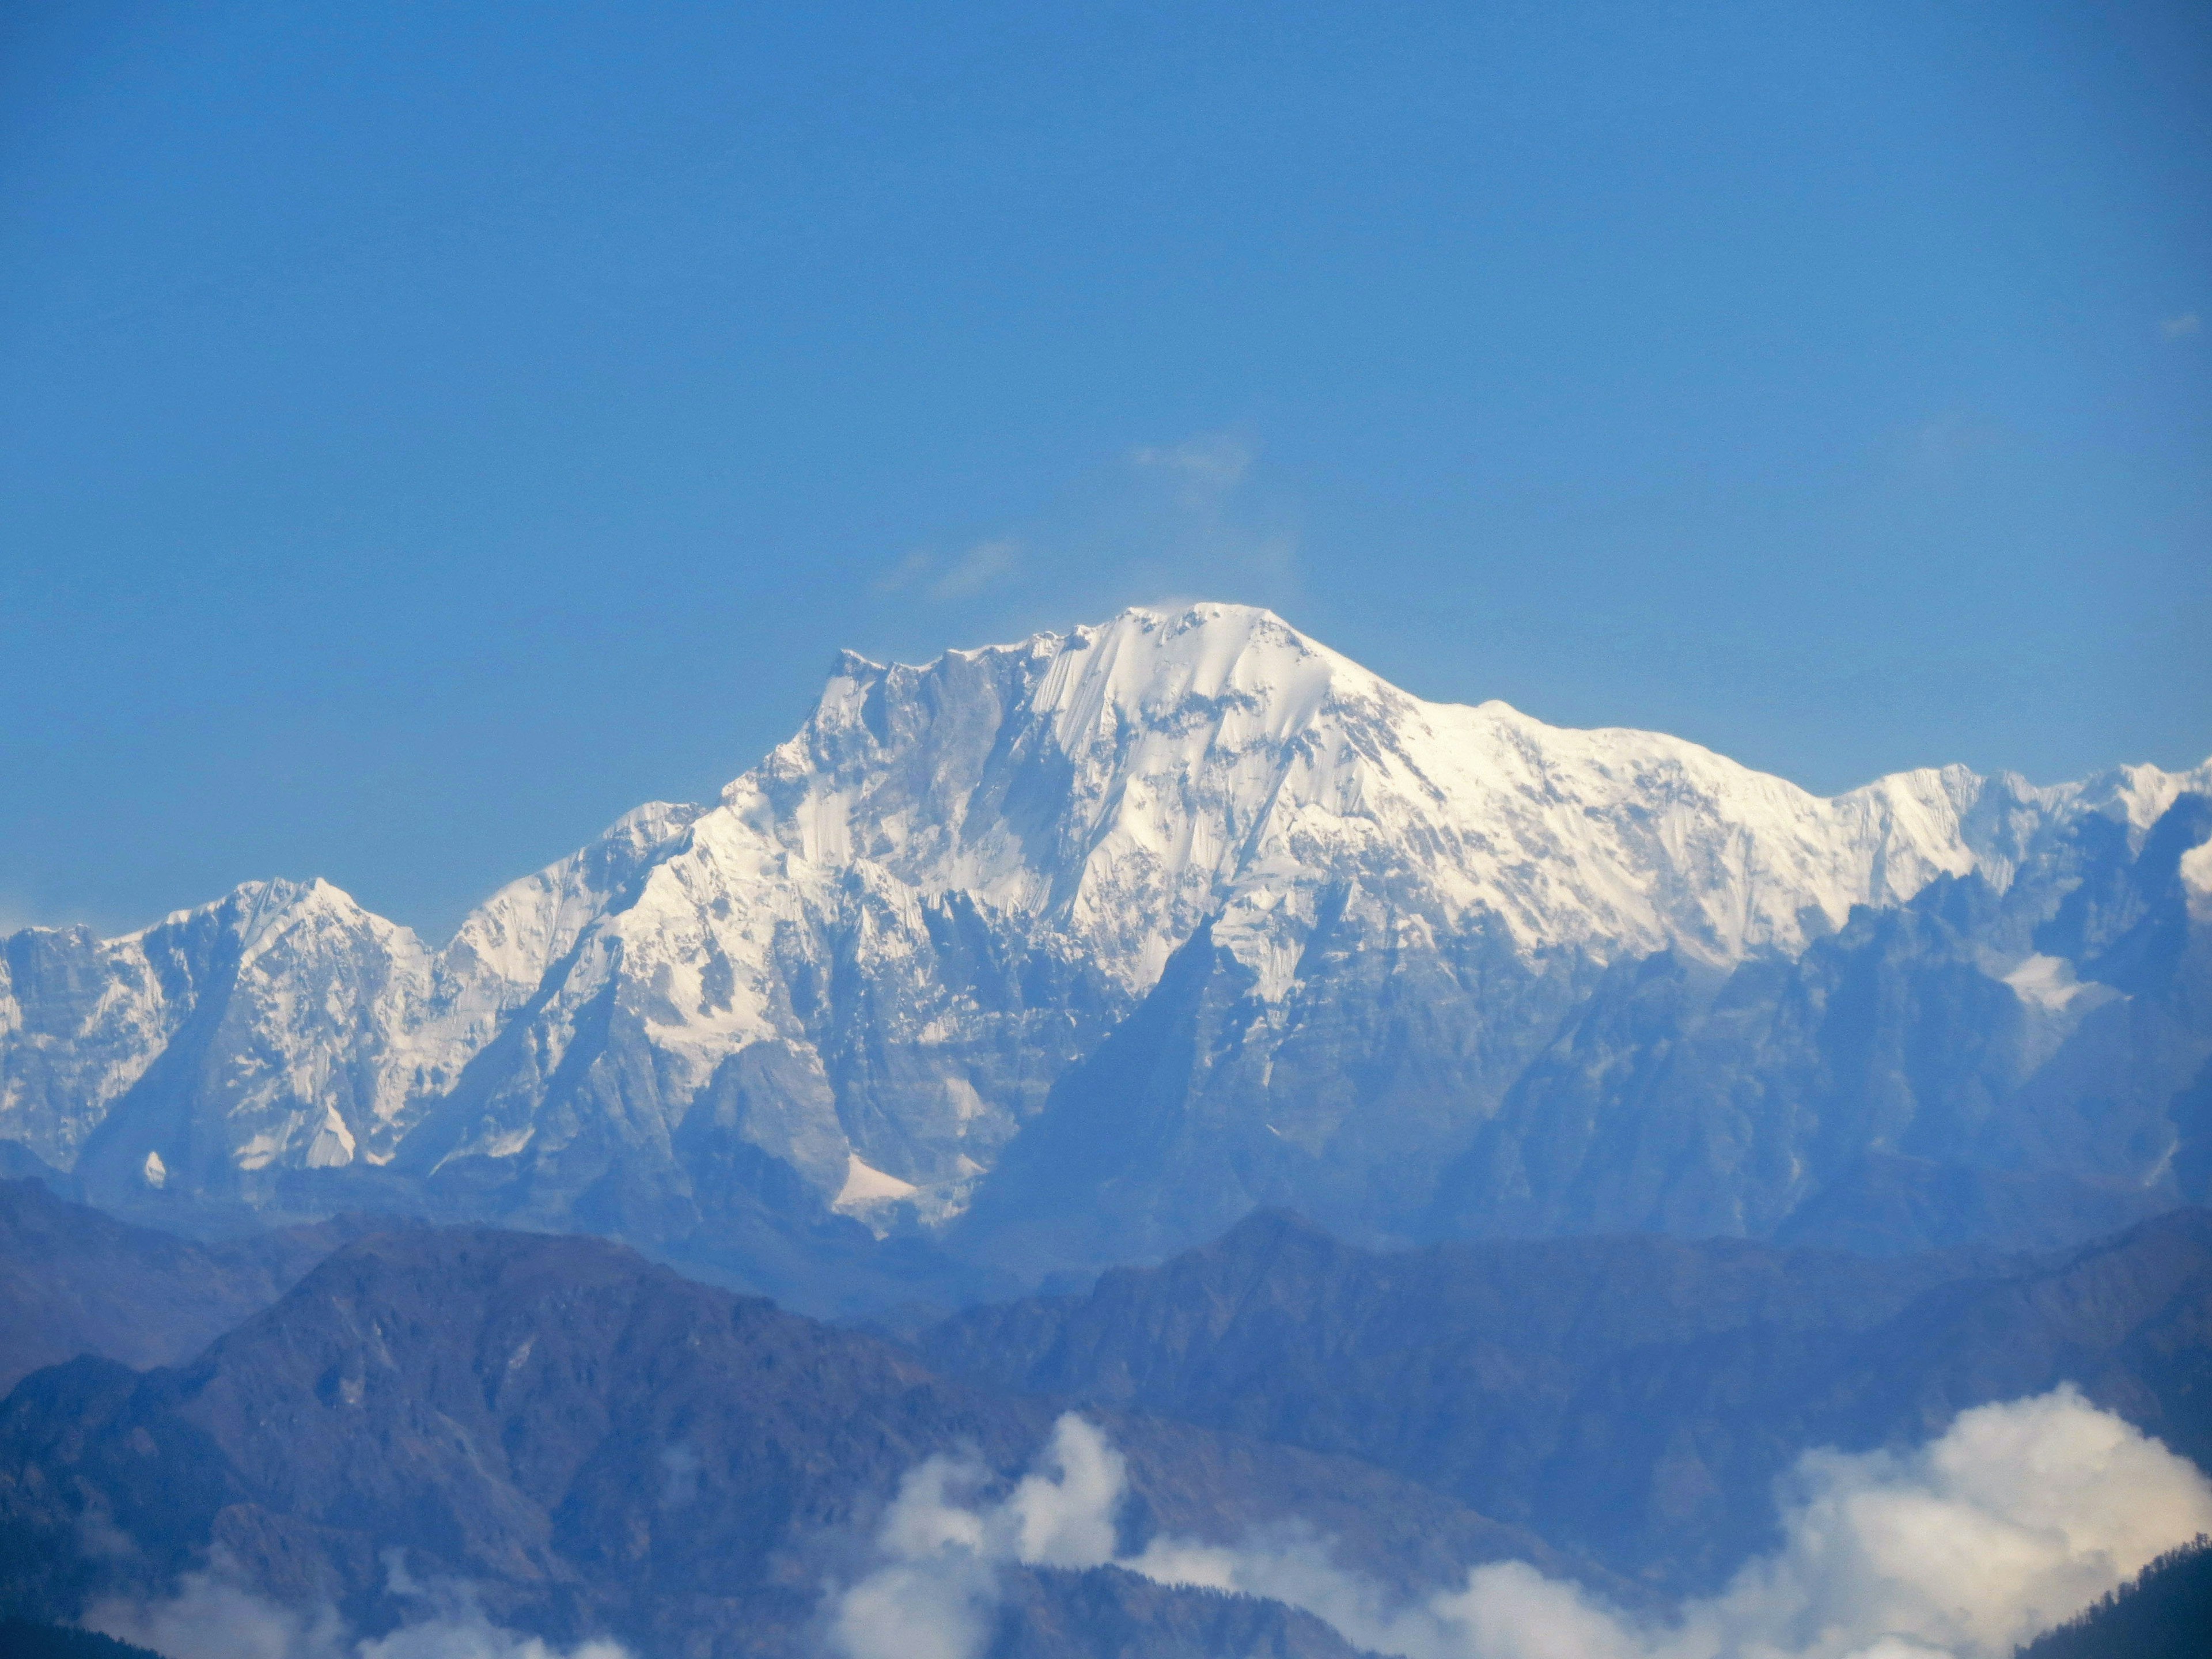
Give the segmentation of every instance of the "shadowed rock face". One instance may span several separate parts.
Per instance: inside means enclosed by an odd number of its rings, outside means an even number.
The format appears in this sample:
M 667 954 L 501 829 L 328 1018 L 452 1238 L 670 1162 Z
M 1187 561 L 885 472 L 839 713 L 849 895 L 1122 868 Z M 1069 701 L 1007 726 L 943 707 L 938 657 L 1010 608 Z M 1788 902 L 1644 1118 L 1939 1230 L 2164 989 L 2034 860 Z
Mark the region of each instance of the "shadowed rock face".
M 597 1239 L 426 1229 L 349 1244 L 189 1365 L 143 1374 L 91 1358 L 34 1374 L 0 1408 L 0 1580 L 16 1608 L 67 1617 L 99 1594 L 153 1595 L 216 1551 L 261 1592 L 297 1606 L 327 1601 L 365 1630 L 388 1626 L 406 1611 L 389 1591 L 392 1547 L 415 1577 L 467 1580 L 495 1620 L 565 1640 L 612 1631 L 648 1652 L 795 1653 L 817 1617 L 826 1576 L 852 1566 L 900 1476 L 933 1453 L 965 1451 L 1006 1477 L 1025 1467 L 1044 1439 L 1056 1409 L 940 1380 L 896 1347 L 690 1281 Z M 1223 1539 L 1292 1514 L 1343 1540 L 1346 1559 L 1401 1583 L 1443 1581 L 1469 1561 L 1516 1556 L 1565 1570 L 1544 1546 L 1381 1471 L 1298 1449 L 1113 1414 L 1103 1419 L 1130 1468 L 1125 1528 Z M 1088 1653 L 1095 1627 L 1138 1631 L 1133 1653 L 1193 1651 L 1214 1631 L 1243 1631 L 1286 1653 L 1341 1653 L 1321 1628 L 1285 1613 L 1123 1582 L 1009 1571 L 1042 1613 L 1024 1653 Z
M 1252 972 L 1204 929 L 1176 956 L 1142 1006 L 1055 1087 L 1047 1110 L 1016 1139 L 951 1237 L 956 1247 L 1000 1263 L 1081 1265 L 1171 1253 L 1257 1206 L 1294 1206 L 1337 1232 L 1371 1241 L 1455 1236 L 1520 1237 L 1646 1230 L 1687 1237 L 1740 1236 L 1895 1253 L 1975 1242 L 2015 1249 L 2057 1249 L 2206 1195 L 2212 1115 L 2197 1106 L 2212 1069 L 2212 934 L 2179 865 L 2212 831 L 2212 802 L 2185 795 L 2150 827 L 2139 847 L 2100 818 L 2054 840 L 2002 890 L 1979 873 L 1938 877 L 1900 907 L 1856 909 L 1840 930 L 1802 951 L 1721 966 L 1677 948 L 1597 968 L 1589 958 L 1523 957 L 1485 939 L 1407 939 L 1364 925 L 1354 908 L 1326 915 L 1306 940 L 1291 988 L 1270 1003 Z
M 2193 915 L 2180 860 L 2212 833 L 2212 800 L 2182 798 L 2152 828 L 2137 855 L 2103 823 L 2085 825 L 2051 864 L 2001 893 L 1980 876 L 1938 879 L 1903 908 L 1856 912 L 1843 930 L 1792 960 L 1750 963 L 1725 975 L 1670 953 L 1613 967 L 1508 1091 L 1499 1109 L 1438 1182 L 1428 1227 L 1433 1233 L 1505 1237 L 1638 1229 L 1831 1244 L 1878 1253 L 1978 1242 L 2016 1249 L 2053 1249 L 2124 1226 L 2180 1200 L 2204 1202 L 2212 1123 L 2197 1106 L 2212 1056 L 2212 931 Z
M 2212 1212 L 2188 1209 L 2074 1253 L 2030 1261 L 1965 1254 L 1876 1260 L 1727 1241 L 1613 1238 L 1443 1245 L 1394 1255 L 1354 1249 L 1291 1216 L 1257 1215 L 1215 1243 L 1153 1269 L 1117 1269 L 1084 1297 L 1037 1298 L 958 1315 L 921 1334 L 918 1349 L 942 1370 L 991 1384 L 1163 1415 L 1370 1461 L 1632 1574 L 1683 1589 L 1707 1585 L 1770 1539 L 1773 1480 L 1806 1446 L 1918 1443 L 1960 1409 L 2071 1382 L 2200 1463 L 2212 1465 Z

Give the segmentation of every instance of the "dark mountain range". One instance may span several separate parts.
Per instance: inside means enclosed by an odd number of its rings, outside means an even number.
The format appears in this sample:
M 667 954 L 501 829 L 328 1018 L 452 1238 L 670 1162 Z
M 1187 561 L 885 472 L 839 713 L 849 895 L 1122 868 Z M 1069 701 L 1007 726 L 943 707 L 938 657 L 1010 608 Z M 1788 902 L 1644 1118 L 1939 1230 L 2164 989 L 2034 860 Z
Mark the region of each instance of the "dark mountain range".
M 353 1217 L 251 1233 L 232 1240 L 198 1243 L 153 1229 L 128 1225 L 93 1209 L 58 1199 L 35 1180 L 0 1180 L 0 1394 L 32 1370 L 88 1353 L 139 1367 L 179 1363 L 198 1353 L 210 1340 L 273 1302 L 340 1243 L 393 1224 Z
M 1806 1446 L 1858 1449 L 1924 1441 L 1965 1407 L 2039 1392 L 2066 1380 L 2199 1462 L 2212 1467 L 2212 1212 L 2189 1209 L 2058 1257 L 2011 1261 L 1968 1252 L 1878 1260 L 1744 1243 L 1639 1237 L 1448 1244 L 1395 1255 L 1362 1251 L 1290 1215 L 1265 1213 L 1161 1267 L 1109 1272 L 1089 1295 L 972 1310 L 922 1332 L 918 1350 L 940 1370 L 994 1386 L 1162 1416 L 1369 1461 L 1620 1571 L 1679 1590 L 1705 1588 L 1772 1540 L 1774 1480 Z
M 1320 1620 L 1274 1601 L 1199 1589 L 1166 1587 L 1119 1568 L 1105 1567 L 1079 1573 L 1052 1568 L 1030 1570 L 1017 1577 L 995 1615 L 985 1650 L 991 1659 L 1060 1659 L 1079 1654 L 1102 1659 L 1212 1659 L 1229 1654 L 1242 1659 L 1376 1659 L 1351 1645 Z
M 99 1596 L 150 1597 L 216 1557 L 258 1593 L 290 1605 L 328 1605 L 367 1632 L 388 1627 L 409 1611 L 394 1586 L 393 1547 L 410 1579 L 465 1581 L 491 1620 L 565 1641 L 610 1632 L 648 1654 L 798 1653 L 817 1632 L 825 1577 L 852 1563 L 899 1478 L 931 1454 L 964 1452 L 1007 1477 L 1035 1456 L 1054 1420 L 1050 1407 L 939 1380 L 893 1346 L 683 1279 L 617 1246 L 582 1237 L 422 1229 L 350 1243 L 186 1367 L 142 1373 L 91 1357 L 33 1374 L 0 1407 L 0 1579 L 9 1611 L 70 1618 Z M 1156 1531 L 1223 1540 L 1293 1514 L 1341 1540 L 1348 1562 L 1388 1583 L 1442 1583 L 1469 1561 L 1521 1558 L 1560 1573 L 1565 1564 L 1533 1537 L 1356 1461 L 1108 1412 L 1098 1417 L 1127 1462 L 1128 1545 Z M 1059 1572 L 1007 1567 L 1023 1654 L 1194 1654 L 1230 1634 L 1282 1654 L 1342 1655 L 1342 1643 L 1305 1615 L 1200 1591 L 1166 1589 L 1109 1569 Z
M 1333 1542 L 1337 1565 L 1398 1595 L 1428 1593 L 1481 1560 L 1526 1560 L 1630 1607 L 1705 1590 L 1774 1540 L 1776 1476 L 1809 1446 L 1917 1445 L 1966 1407 L 2069 1382 L 2202 1462 L 2212 1456 L 2212 1215 L 2183 1210 L 2060 1256 L 2016 1259 L 1976 1249 L 1888 1258 L 1666 1237 L 1459 1243 L 1377 1255 L 1273 1212 L 1161 1267 L 1110 1272 L 1086 1295 L 976 1309 L 921 1330 L 920 1353 L 684 1279 L 617 1246 L 583 1237 L 422 1228 L 350 1242 L 186 1365 L 143 1371 L 88 1357 L 27 1376 L 0 1407 L 0 1610 L 57 1620 L 113 1597 L 149 1605 L 210 1564 L 276 1605 L 324 1608 L 368 1634 L 421 1614 L 413 1583 L 458 1583 L 496 1625 L 565 1642 L 611 1633 L 639 1654 L 819 1654 L 833 1586 L 866 1571 L 877 1519 L 903 1475 L 934 1453 L 977 1457 L 997 1492 L 1034 1459 L 1063 1406 L 1078 1401 L 1128 1463 L 1116 1554 L 1161 1535 L 1233 1544 L 1295 1519 Z M 1164 1585 L 1110 1565 L 1081 1570 L 1005 1560 L 994 1571 L 986 1651 L 1030 1656 L 1268 1654 L 1346 1659 L 1344 1638 L 1305 1613 L 1251 1597 Z M 82 1237 L 93 1285 L 145 1263 L 144 1306 L 210 1267 L 209 1247 L 138 1233 L 33 1189 L 16 1193 L 5 1245 L 46 1273 Z M 233 1274 L 186 1312 L 196 1320 L 270 1283 Z M 252 1247 L 288 1261 L 317 1241 L 296 1235 Z

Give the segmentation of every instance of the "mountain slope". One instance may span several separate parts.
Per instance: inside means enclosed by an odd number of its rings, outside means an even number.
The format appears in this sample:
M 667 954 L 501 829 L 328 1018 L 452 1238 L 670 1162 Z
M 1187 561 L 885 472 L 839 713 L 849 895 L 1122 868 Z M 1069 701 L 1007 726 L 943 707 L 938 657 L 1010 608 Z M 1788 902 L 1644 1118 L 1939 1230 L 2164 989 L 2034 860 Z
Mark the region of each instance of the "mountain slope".
M 958 1314 L 919 1336 L 919 1352 L 939 1369 L 989 1385 L 1162 1415 L 1369 1461 L 1593 1556 L 1613 1570 L 1680 1588 L 1705 1587 L 1771 1540 L 1775 1480 L 1804 1447 L 1918 1444 L 1967 1407 L 2038 1393 L 2068 1381 L 2200 1464 L 2212 1468 L 2212 1212 L 2186 1209 L 2058 1258 L 2020 1261 L 1960 1253 L 1881 1260 L 1739 1242 L 1628 1237 L 1449 1244 L 1383 1255 L 1352 1248 L 1297 1218 L 1267 1212 L 1158 1268 L 1113 1270 L 1084 1297 L 1036 1298 Z
M 0 1181 L 0 1394 L 32 1370 L 89 1353 L 137 1366 L 180 1363 L 226 1330 L 276 1300 L 331 1250 L 378 1227 L 362 1217 L 291 1227 L 204 1244 L 119 1223 L 96 1211 L 59 1200 L 33 1181 Z
M 1902 907 L 1863 908 L 1796 957 L 1761 956 L 1722 968 L 1673 948 L 1548 980 L 1480 933 L 1425 951 L 1396 947 L 1352 924 L 1316 930 L 1286 1007 L 1265 1008 L 1249 978 L 1204 932 L 1185 947 L 1137 1012 L 1060 1081 L 1046 1112 L 1016 1141 L 953 1238 L 986 1260 L 1085 1265 L 1165 1254 L 1217 1231 L 1256 1205 L 1299 1207 L 1338 1231 L 1373 1240 L 1653 1229 L 1689 1236 L 1782 1237 L 1890 1251 L 1977 1239 L 2018 1248 L 2057 1248 L 2203 1194 L 2212 1120 L 2200 1103 L 2212 1054 L 2212 934 L 2182 867 L 2212 830 L 2212 800 L 2185 793 L 2140 836 L 2098 816 L 2049 832 L 2002 892 L 1980 872 L 1937 878 Z
M 152 1599 L 215 1559 L 256 1594 L 295 1608 L 330 1605 L 353 1626 L 374 1632 L 410 1616 L 409 1583 L 465 1581 L 493 1621 L 566 1643 L 611 1631 L 646 1653 L 782 1654 L 811 1650 L 827 1583 L 848 1577 L 899 1478 L 934 1453 L 975 1455 L 1002 1480 L 1029 1463 L 1048 1436 L 1053 1409 L 942 1381 L 890 1346 L 684 1279 L 602 1240 L 424 1228 L 355 1243 L 185 1367 L 140 1374 L 90 1358 L 33 1375 L 0 1407 L 0 1609 L 69 1618 L 98 1598 Z M 1131 1546 L 1158 1530 L 1224 1540 L 1291 1514 L 1341 1540 L 1347 1560 L 1395 1583 L 1444 1583 L 1468 1561 L 1518 1558 L 1565 1570 L 1540 1543 L 1402 1480 L 1347 1461 L 1109 1413 L 1100 1419 L 1128 1464 Z M 1008 1570 L 1039 1609 L 1030 1653 L 1088 1654 L 1086 1631 L 1123 1628 L 1133 1655 L 1189 1652 L 1211 1626 L 1282 1638 L 1284 1651 L 1342 1656 L 1342 1645 L 1298 1617 L 1091 1574 L 1027 1575 Z
M 1438 1182 L 1435 1231 L 1504 1236 L 1635 1227 L 1688 1234 L 1748 1234 L 1879 1249 L 1979 1240 L 2043 1249 L 2123 1225 L 2181 1197 L 2206 1197 L 2196 1165 L 2204 1132 L 2185 1121 L 2187 1091 L 2204 1064 L 2212 1018 L 2212 932 L 2191 925 L 2179 861 L 2212 833 L 2212 801 L 2192 794 L 2166 811 L 2133 854 L 2099 824 L 2067 850 L 2072 857 L 2000 891 L 1981 875 L 1939 878 L 1904 907 L 1863 912 L 1793 961 L 1750 962 L 1723 978 L 1671 951 L 1616 966 L 1521 1076 L 1467 1155 Z
M 2212 1540 L 2200 1538 L 2195 1545 L 2161 1556 L 2130 1583 L 2073 1620 L 2019 1650 L 2018 1659 L 2196 1659 L 2205 1651 L 2208 1631 L 2212 1631 Z
M 1203 1237 L 1254 1201 L 1287 1201 L 1376 1237 L 1430 1227 L 1444 1168 L 1468 1157 L 1533 1060 L 1621 966 L 1659 953 L 1702 975 L 1795 960 L 1866 907 L 1893 910 L 1944 879 L 1978 881 L 2044 921 L 2091 872 L 2124 883 L 2158 821 L 2212 776 L 2137 768 L 2052 789 L 1952 769 L 1902 774 L 1828 800 L 1659 733 L 1554 729 L 1506 707 L 1423 703 L 1259 611 L 1207 605 L 897 666 L 842 658 L 805 726 L 710 805 L 641 807 L 588 849 L 495 896 L 439 951 L 320 884 L 263 883 L 118 941 L 33 929 L 0 949 L 0 1130 L 111 1206 L 240 1205 L 266 1212 L 375 1207 L 617 1232 L 792 1295 L 815 1296 L 807 1266 L 940 1287 L 956 1278 L 925 1238 L 1015 1271 L 1123 1260 Z M 2048 954 L 2063 979 L 2098 967 L 2039 948 L 1996 969 L 2028 976 L 1998 996 L 2040 1006 L 2065 988 L 2028 959 Z M 2172 1196 L 2160 1146 L 2126 1150 L 2118 1176 Z M 1828 1156 L 1778 1212 L 1816 1198 L 1850 1160 Z M 2212 1029 L 2187 1024 L 2174 1054 L 2212 1060 Z M 879 1271 L 871 1238 L 905 1235 L 905 1265 Z M 1764 1199 L 1725 1224 L 1748 1231 L 1778 1224 Z M 1590 1223 L 1546 1194 L 1547 1226 Z M 1458 1182 L 1480 1205 L 1491 1176 L 1463 1164 Z

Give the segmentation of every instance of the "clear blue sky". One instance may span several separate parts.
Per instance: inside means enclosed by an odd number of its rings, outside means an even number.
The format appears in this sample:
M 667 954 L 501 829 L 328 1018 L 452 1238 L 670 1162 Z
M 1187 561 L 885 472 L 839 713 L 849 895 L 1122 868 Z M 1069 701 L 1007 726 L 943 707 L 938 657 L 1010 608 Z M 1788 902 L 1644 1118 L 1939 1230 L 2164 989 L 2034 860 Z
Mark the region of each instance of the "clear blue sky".
M 9 7 L 0 33 L 0 916 L 131 926 L 258 874 L 320 875 L 435 933 L 490 887 L 565 851 L 637 800 L 706 796 L 795 726 L 836 647 L 913 659 L 1174 595 L 1258 601 L 1425 696 L 1505 699 L 1553 722 L 1661 726 L 1824 790 L 1952 759 L 2051 781 L 2132 758 L 2183 765 L 2212 753 L 2212 7 L 2001 3 L 725 6 L 80 3 Z

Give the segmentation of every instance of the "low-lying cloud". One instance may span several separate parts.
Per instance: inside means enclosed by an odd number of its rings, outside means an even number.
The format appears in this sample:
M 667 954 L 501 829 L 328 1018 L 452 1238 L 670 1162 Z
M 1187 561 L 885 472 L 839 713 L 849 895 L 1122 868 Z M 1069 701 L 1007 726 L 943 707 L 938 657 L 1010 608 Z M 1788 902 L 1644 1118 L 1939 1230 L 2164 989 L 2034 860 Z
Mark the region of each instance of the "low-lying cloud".
M 1287 1516 L 1280 1528 L 1230 1546 L 1162 1534 L 1133 1554 L 1119 1548 L 1115 1521 L 1127 1488 L 1125 1462 L 1103 1431 L 1074 1413 L 1061 1416 L 1029 1471 L 1008 1491 L 974 1459 L 934 1456 L 908 1473 L 875 1534 L 869 1570 L 833 1595 L 825 1609 L 829 1646 L 842 1659 L 981 1659 L 1001 1606 L 1001 1574 L 1012 1566 L 1119 1567 L 1159 1583 L 1252 1594 L 1305 1610 L 1332 1626 L 1355 1646 L 1407 1659 L 2007 1659 L 2017 1644 L 2087 1607 L 2166 1550 L 2212 1529 L 2212 1480 L 2154 1440 L 2064 1387 L 2052 1394 L 1963 1412 L 1938 1438 L 1911 1452 L 1808 1452 L 1781 1485 L 1781 1547 L 1746 1565 L 1725 1588 L 1662 1622 L 1638 1620 L 1521 1562 L 1477 1566 L 1460 1583 L 1413 1600 L 1337 1565 L 1328 1544 Z M 350 1632 L 333 1608 L 286 1608 L 256 1594 L 221 1559 L 157 1602 L 105 1602 L 88 1610 L 88 1626 L 180 1659 L 630 1659 L 620 1644 L 599 1640 L 566 1650 L 493 1622 L 465 1585 L 416 1583 L 396 1553 L 386 1559 L 390 1589 L 416 1616 L 380 1638 Z
M 1112 1564 L 1160 1583 L 1202 1586 L 1275 1599 L 1321 1617 L 1358 1646 L 1410 1659 L 2006 1659 L 2016 1644 L 2080 1611 L 2169 1548 L 2212 1529 L 2212 1484 L 2195 1467 L 2070 1389 L 1961 1413 L 1942 1436 L 1911 1453 L 1807 1453 L 1782 1485 L 1782 1547 L 1747 1565 L 1720 1594 L 1687 1604 L 1670 1623 L 1642 1622 L 1520 1562 L 1475 1567 L 1462 1583 L 1411 1602 L 1336 1565 L 1323 1541 L 1295 1533 L 1231 1547 L 1160 1536 L 1134 1555 L 1117 1554 L 1114 1522 L 1127 1486 L 1123 1462 L 1100 1431 L 1074 1413 L 1062 1416 L 1030 1473 L 1003 1498 L 984 1499 L 988 1474 L 975 1463 L 935 1457 L 909 1473 L 878 1531 L 877 1567 L 834 1599 L 830 1640 L 846 1659 L 976 1659 L 989 1644 L 1000 1571 L 1010 1564 L 1085 1567 Z
M 933 1456 L 908 1473 L 881 1524 L 876 1542 L 882 1565 L 838 1597 L 830 1620 L 833 1646 L 849 1659 L 970 1659 L 987 1647 L 997 1601 L 997 1572 L 1004 1563 L 1082 1568 L 1104 1565 L 1115 1557 L 1115 1516 L 1126 1486 L 1125 1462 L 1098 1430 L 1073 1413 L 1062 1415 L 1029 1473 L 1000 1501 L 980 1503 L 976 1496 L 990 1481 L 989 1471 L 971 1459 Z
M 565 1649 L 497 1625 L 486 1615 L 468 1586 L 444 1582 L 422 1585 L 410 1577 L 398 1551 L 385 1557 L 390 1589 L 418 1609 L 418 1615 L 382 1637 L 363 1638 L 349 1631 L 336 1610 L 326 1604 L 305 1610 L 282 1606 L 246 1589 L 236 1571 L 218 1557 L 211 1571 L 185 1575 L 170 1597 L 152 1602 L 104 1601 L 89 1607 L 83 1621 L 87 1628 L 158 1651 L 167 1659 L 631 1659 L 618 1643 L 598 1639 Z

